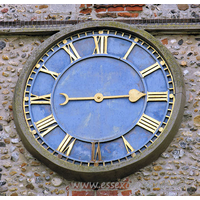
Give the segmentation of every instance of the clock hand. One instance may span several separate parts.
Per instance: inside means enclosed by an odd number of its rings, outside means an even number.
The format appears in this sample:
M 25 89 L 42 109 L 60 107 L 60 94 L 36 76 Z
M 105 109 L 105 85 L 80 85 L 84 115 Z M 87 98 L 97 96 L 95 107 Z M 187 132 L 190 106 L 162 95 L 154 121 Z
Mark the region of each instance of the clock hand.
M 135 102 L 137 101 L 142 97 L 146 95 L 145 93 L 141 93 L 141 92 L 135 89 L 132 89 L 130 90 L 128 95 L 124 95 L 110 96 L 104 96 L 100 93 L 95 94 L 94 97 L 75 97 L 69 98 L 67 94 L 63 93 L 59 93 L 65 97 L 65 102 L 64 102 L 59 105 L 65 105 L 67 104 L 69 100 L 94 100 L 99 103 L 103 101 L 104 99 L 108 99 L 123 98 L 129 98 L 130 103 L 131 102 Z

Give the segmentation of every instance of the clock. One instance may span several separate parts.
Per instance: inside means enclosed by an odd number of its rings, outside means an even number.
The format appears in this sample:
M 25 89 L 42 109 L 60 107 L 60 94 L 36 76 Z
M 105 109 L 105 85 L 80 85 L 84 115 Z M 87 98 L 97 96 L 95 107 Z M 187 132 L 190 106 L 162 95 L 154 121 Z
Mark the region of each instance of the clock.
M 17 130 L 27 150 L 49 167 L 69 180 L 88 181 L 114 181 L 131 174 L 154 161 L 165 150 L 178 130 L 183 112 L 185 97 L 184 85 L 181 71 L 177 63 L 169 51 L 149 33 L 126 24 L 115 22 L 89 22 L 64 29 L 49 38 L 35 51 L 30 56 L 20 75 L 16 86 L 13 104 L 14 118 Z

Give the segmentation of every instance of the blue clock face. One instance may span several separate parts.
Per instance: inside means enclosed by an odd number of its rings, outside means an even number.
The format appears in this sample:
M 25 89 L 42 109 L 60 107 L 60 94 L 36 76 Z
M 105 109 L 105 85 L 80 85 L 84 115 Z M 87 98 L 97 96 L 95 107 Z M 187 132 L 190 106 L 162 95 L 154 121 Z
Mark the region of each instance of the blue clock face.
M 175 91 L 173 79 L 171 72 L 164 59 L 152 46 L 137 36 L 120 31 L 108 29 L 92 30 L 79 33 L 63 39 L 53 46 L 39 59 L 29 75 L 24 92 L 24 115 L 28 126 L 36 141 L 47 151 L 51 154 L 75 165 L 96 166 L 102 166 L 113 165 L 133 158 L 141 154 L 151 146 L 162 134 L 171 116 L 175 99 Z
M 119 98 L 105 99 L 101 102 L 97 102 L 94 100 L 78 100 L 70 101 L 65 105 L 59 105 L 65 101 L 65 96 L 59 94 L 64 93 L 71 97 L 93 97 L 100 92 L 104 96 L 128 95 L 131 89 L 136 89 L 139 91 L 145 92 L 145 86 L 137 71 L 130 65 L 112 56 L 96 56 L 94 57 L 89 57 L 73 65 L 66 69 L 57 81 L 54 90 L 52 101 L 52 106 L 55 118 L 59 123 L 63 130 L 71 135 L 75 136 L 78 139 L 89 142 L 100 141 L 109 141 L 115 139 L 128 132 L 133 128 L 144 111 L 145 102 L 144 98 L 134 103 L 131 103 L 128 98 Z

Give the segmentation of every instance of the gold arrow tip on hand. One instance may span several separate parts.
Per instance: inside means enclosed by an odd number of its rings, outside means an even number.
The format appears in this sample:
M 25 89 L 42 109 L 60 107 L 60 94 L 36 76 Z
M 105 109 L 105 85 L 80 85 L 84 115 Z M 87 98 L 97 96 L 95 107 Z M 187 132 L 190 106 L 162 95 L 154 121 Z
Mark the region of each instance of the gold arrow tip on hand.
M 141 98 L 142 97 L 146 95 L 146 94 L 139 91 L 135 89 L 133 89 L 129 91 L 129 101 L 131 102 L 135 102 Z

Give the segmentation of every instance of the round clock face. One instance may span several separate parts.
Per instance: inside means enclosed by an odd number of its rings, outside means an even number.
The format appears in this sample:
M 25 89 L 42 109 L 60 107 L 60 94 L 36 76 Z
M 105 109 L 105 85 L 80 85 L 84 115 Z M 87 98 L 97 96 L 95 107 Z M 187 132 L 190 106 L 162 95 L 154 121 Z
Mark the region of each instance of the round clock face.
M 171 55 L 159 42 L 156 46 L 155 38 L 142 31 L 135 29 L 130 32 L 131 28 L 127 25 L 120 29 L 118 23 L 111 26 L 106 22 L 94 27 L 88 24 L 86 29 L 76 25 L 75 30 L 70 32 L 62 31 L 51 38 L 42 46 L 42 50 L 33 54 L 21 75 L 15 91 L 15 102 L 14 109 L 16 125 L 27 149 L 53 169 L 65 175 L 67 179 L 82 180 L 115 180 L 132 173 L 159 156 L 169 143 L 178 127 L 184 101 L 184 90 L 179 68 Z

